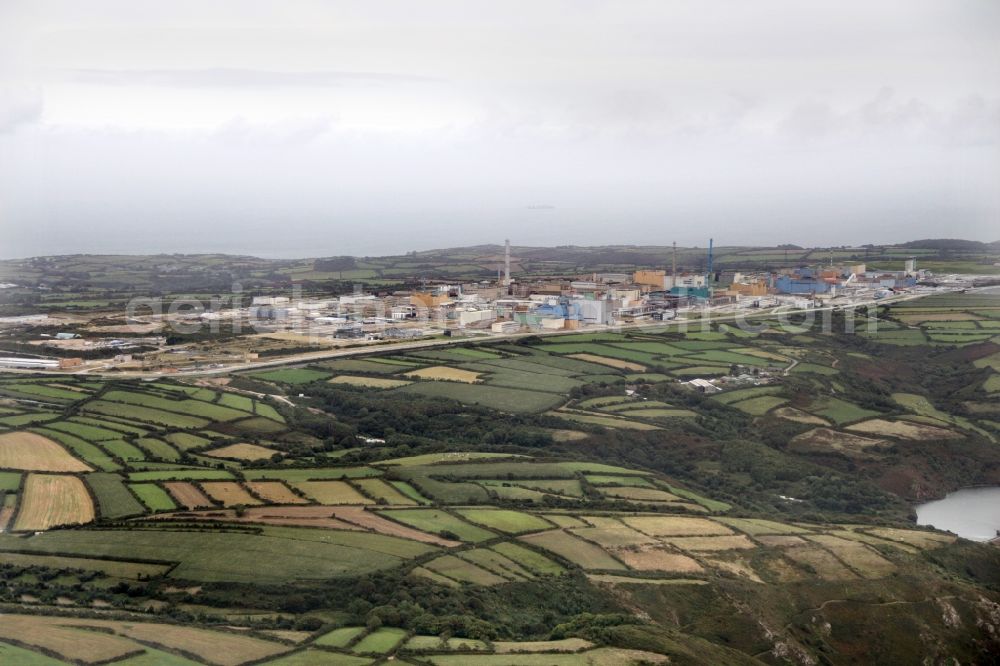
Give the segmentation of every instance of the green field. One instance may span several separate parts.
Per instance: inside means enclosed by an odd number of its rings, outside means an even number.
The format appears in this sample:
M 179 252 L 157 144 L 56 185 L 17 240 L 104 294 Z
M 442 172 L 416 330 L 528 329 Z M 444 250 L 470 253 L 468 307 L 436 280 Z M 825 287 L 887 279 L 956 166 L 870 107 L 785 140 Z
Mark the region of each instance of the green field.
M 556 406 L 565 401 L 563 397 L 550 393 L 477 384 L 467 384 L 439 381 L 423 381 L 392 390 L 393 393 L 415 394 L 433 398 L 449 398 L 466 404 L 487 406 L 502 411 L 520 413 L 541 412 Z
M 609 475 L 588 474 L 585 478 L 591 485 L 610 485 L 621 486 L 644 487 L 653 487 L 652 483 L 646 478 L 639 476 Z
M 178 563 L 169 576 L 188 580 L 208 582 L 218 581 L 279 583 L 302 579 L 334 578 L 347 575 L 358 575 L 398 566 L 406 560 L 430 552 L 432 547 L 414 541 L 370 533 L 301 528 L 278 528 L 266 527 L 259 533 L 186 531 L 170 530 L 60 530 L 48 532 L 25 539 L 0 534 L 0 551 L 16 550 L 25 553 L 76 555 L 91 557 L 126 558 Z
M 148 434 L 148 429 L 140 428 L 132 424 L 126 424 L 119 421 L 108 418 L 96 419 L 83 416 L 75 416 L 68 419 L 68 422 L 99 427 L 105 429 L 112 430 L 128 434 L 134 434 L 142 436 Z
M 67 448 L 75 455 L 102 471 L 116 471 L 121 469 L 121 465 L 114 461 L 108 453 L 93 444 L 71 434 L 47 428 L 34 428 L 32 431 L 58 442 Z
M 250 413 L 254 413 L 254 402 L 251 398 L 233 393 L 223 392 L 218 396 L 218 404 L 227 407 Z
M 512 542 L 504 542 L 491 546 L 493 550 L 538 575 L 558 575 L 564 573 L 565 569 L 561 565 L 529 548 L 520 544 Z
M 37 652 L 32 651 L 4 642 L 0 642 L 0 663 L 21 666 L 65 666 L 66 662 L 61 661 Z
M 248 480 L 278 480 L 292 482 L 301 482 L 313 480 L 325 480 L 351 478 L 361 478 L 378 476 L 382 473 L 378 470 L 370 467 L 336 467 L 330 468 L 278 469 L 251 469 L 245 470 L 244 475 Z
M 612 557 L 601 548 L 561 530 L 553 530 L 521 537 L 523 541 L 532 545 L 546 549 L 585 569 L 592 570 L 613 570 L 618 571 L 626 569 L 625 565 Z
M 517 511 L 497 509 L 457 509 L 456 513 L 463 518 L 473 523 L 508 534 L 517 534 L 546 529 L 550 529 L 553 525 L 544 520 L 533 515 Z
M 742 389 L 728 390 L 712 396 L 712 399 L 723 404 L 728 404 L 747 399 L 764 395 L 773 395 L 782 391 L 781 386 L 760 386 Z
M 452 638 L 444 640 L 439 636 L 422 636 L 418 635 L 410 638 L 403 646 L 405 650 L 419 652 L 466 651 L 485 651 L 489 649 L 487 643 L 479 640 L 460 638 Z
M 21 473 L 17 472 L 0 471 L 0 491 L 12 492 L 16 492 L 20 485 Z
M 285 423 L 284 417 L 271 405 L 263 402 L 257 401 L 254 406 L 255 412 L 258 415 L 270 420 L 276 421 L 280 423 Z
M 101 517 L 111 519 L 116 519 L 145 513 L 145 509 L 126 487 L 121 475 L 104 472 L 88 474 L 85 478 L 95 496 Z
M 145 452 L 132 444 L 124 440 L 107 440 L 100 443 L 101 447 L 108 451 L 111 455 L 127 462 L 143 461 L 147 458 Z
M 604 396 L 582 400 L 576 403 L 575 407 L 583 409 L 591 409 L 629 402 L 634 400 L 632 397 L 623 395 L 616 395 L 614 396 Z
M 570 421 L 593 425 L 597 425 L 612 428 L 617 428 L 639 430 L 657 430 L 657 426 L 646 423 L 631 421 L 627 419 L 608 416 L 603 416 L 592 414 L 585 414 L 568 411 L 558 411 L 556 412 L 549 412 L 550 415 Z
M 425 505 L 430 503 L 430 501 L 422 495 L 411 485 L 404 481 L 390 481 L 389 483 L 409 499 L 413 500 L 416 504 Z
M 65 432 L 90 442 L 99 442 L 107 440 L 113 440 L 122 438 L 122 433 L 117 430 L 101 427 L 85 423 L 81 423 L 71 420 L 67 420 L 46 424 L 47 429 Z
M 719 376 L 728 374 L 729 371 L 728 366 L 692 366 L 690 367 L 671 369 L 670 374 L 682 377 L 686 377 L 697 376 L 701 377 L 710 376 Z
M 472 542 L 479 542 L 495 538 L 496 534 L 470 524 L 453 515 L 442 510 L 434 509 L 391 509 L 378 512 L 380 515 L 420 530 L 435 534 L 448 533 L 454 534 L 460 540 Z
M 482 452 L 450 452 L 446 453 L 432 453 L 378 461 L 378 466 L 392 466 L 399 465 L 406 466 L 429 465 L 440 463 L 463 462 L 468 461 L 511 458 L 521 456 L 513 456 L 509 454 Z
M 82 407 L 83 411 L 134 420 L 141 422 L 147 422 L 171 427 L 186 428 L 199 428 L 207 425 L 209 420 L 188 415 L 178 414 L 136 405 L 95 400 L 87 403 Z
M 497 574 L 466 559 L 450 555 L 445 555 L 425 563 L 425 568 L 450 580 L 475 585 L 489 586 L 502 584 L 508 582 L 508 578 Z
M 633 400 L 621 404 L 607 405 L 599 408 L 598 410 L 620 415 L 627 415 L 626 413 L 637 410 L 656 408 L 671 408 L 673 405 L 657 400 L 650 400 Z
M 12 390 L 18 393 L 33 396 L 55 399 L 54 401 L 69 403 L 78 401 L 88 397 L 87 393 L 78 392 L 39 384 L 19 383 L 5 383 L 0 386 L 3 390 Z
M 128 474 L 130 482 L 141 482 L 175 480 L 230 480 L 235 478 L 231 472 L 225 470 L 211 469 L 175 469 L 171 470 L 164 470 L 133 472 Z
M 177 508 L 176 505 L 170 496 L 164 489 L 153 483 L 132 483 L 128 485 L 132 491 L 150 511 L 156 512 L 161 511 L 171 511 Z
M 813 401 L 809 406 L 808 411 L 831 420 L 838 425 L 860 420 L 878 415 L 877 411 L 865 409 L 857 405 L 835 397 L 823 396 Z
M 406 630 L 397 628 L 386 627 L 382 627 L 366 635 L 351 648 L 352 652 L 360 654 L 383 654 L 393 649 L 405 638 L 407 634 Z
M 164 439 L 178 448 L 183 451 L 191 449 L 204 447 L 211 444 L 211 440 L 193 434 L 182 432 L 170 433 L 163 436 Z
M 257 379 L 287 384 L 296 385 L 306 384 L 315 381 L 327 379 L 331 376 L 331 373 L 319 370 L 315 370 L 306 368 L 290 368 L 284 369 L 252 373 L 251 376 Z
M 114 390 L 104 393 L 101 397 L 103 401 L 117 402 L 160 410 L 167 412 L 176 412 L 182 414 L 203 417 L 211 421 L 227 421 L 247 417 L 247 412 L 206 402 L 201 400 L 189 399 L 179 400 L 167 398 L 145 393 Z
M 696 417 L 697 413 L 691 410 L 679 409 L 647 408 L 649 409 L 637 409 L 626 412 L 626 416 L 633 417 L 658 419 L 667 418 L 689 418 Z
M 136 439 L 136 445 L 146 451 L 150 456 L 170 461 L 175 461 L 180 459 L 180 455 L 178 451 L 162 440 L 148 437 Z
M 320 636 L 314 641 L 316 645 L 338 648 L 345 648 L 354 640 L 366 631 L 366 627 L 341 627 L 332 630 Z
M 793 373 L 807 373 L 830 376 L 839 374 L 839 371 L 835 368 L 814 363 L 799 363 L 790 371 Z
M 754 416 L 760 416 L 779 406 L 788 402 L 788 399 L 776 396 L 766 395 L 755 397 L 730 403 L 731 407 L 738 409 Z
M 60 416 L 52 412 L 34 412 L 0 417 L 0 425 L 11 427 L 17 427 L 49 421 Z

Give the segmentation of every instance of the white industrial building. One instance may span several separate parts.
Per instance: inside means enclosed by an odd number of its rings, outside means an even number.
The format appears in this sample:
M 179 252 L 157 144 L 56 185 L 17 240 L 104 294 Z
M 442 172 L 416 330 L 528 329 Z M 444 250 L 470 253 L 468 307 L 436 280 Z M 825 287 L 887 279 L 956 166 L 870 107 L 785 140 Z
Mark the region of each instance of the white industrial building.
M 491 326 L 491 331 L 495 333 L 507 334 L 516 333 L 521 329 L 521 323 L 514 321 L 496 321 Z
M 457 318 L 460 325 L 463 326 L 493 321 L 496 317 L 495 311 L 491 309 L 465 309 L 456 311 Z
M 0 357 L 0 367 L 30 369 L 55 369 L 60 367 L 60 362 L 55 359 L 40 359 L 28 358 L 6 357 Z

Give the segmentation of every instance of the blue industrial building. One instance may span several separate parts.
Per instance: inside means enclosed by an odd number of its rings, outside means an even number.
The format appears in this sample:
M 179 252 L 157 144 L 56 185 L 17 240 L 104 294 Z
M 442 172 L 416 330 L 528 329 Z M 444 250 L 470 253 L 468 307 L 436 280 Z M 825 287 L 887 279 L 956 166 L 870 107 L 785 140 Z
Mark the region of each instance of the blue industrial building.
M 828 293 L 831 289 L 830 283 L 814 277 L 794 276 L 783 275 L 778 277 L 775 283 L 775 287 L 779 293 L 790 294 L 809 294 Z

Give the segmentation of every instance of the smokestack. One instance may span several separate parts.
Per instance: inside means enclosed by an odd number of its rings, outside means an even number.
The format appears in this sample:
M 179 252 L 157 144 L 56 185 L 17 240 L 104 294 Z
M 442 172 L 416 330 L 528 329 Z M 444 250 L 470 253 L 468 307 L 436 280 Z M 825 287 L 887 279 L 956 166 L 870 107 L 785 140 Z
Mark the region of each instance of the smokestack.
M 671 288 L 676 287 L 677 275 L 677 262 L 676 241 L 673 242 L 672 265 L 672 279 Z
M 710 296 L 712 292 L 711 284 L 713 280 L 713 248 L 714 240 L 710 238 L 708 250 L 707 264 L 706 283 Z
M 509 287 L 511 282 L 510 275 L 510 240 L 506 238 L 505 243 L 505 263 L 504 282 L 504 286 Z

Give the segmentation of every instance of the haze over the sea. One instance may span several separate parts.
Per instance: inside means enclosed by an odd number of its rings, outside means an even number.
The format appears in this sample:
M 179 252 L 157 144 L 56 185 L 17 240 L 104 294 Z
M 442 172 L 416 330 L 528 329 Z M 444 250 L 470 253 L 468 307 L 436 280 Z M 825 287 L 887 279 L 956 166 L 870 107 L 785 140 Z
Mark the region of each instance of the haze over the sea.
M 772 245 L 787 242 L 808 245 L 879 243 L 940 236 L 997 241 L 1000 218 L 1000 6 L 992 0 L 852 0 L 824 5 L 788 0 L 725 3 L 725 11 L 705 11 L 701 3 L 438 0 L 423 2 L 172 2 L 13 0 L 0 4 L 0 257 L 83 252 L 238 252 L 264 256 L 373 255 L 511 240 L 524 245 L 651 243 Z

